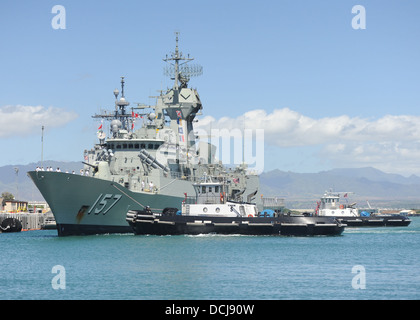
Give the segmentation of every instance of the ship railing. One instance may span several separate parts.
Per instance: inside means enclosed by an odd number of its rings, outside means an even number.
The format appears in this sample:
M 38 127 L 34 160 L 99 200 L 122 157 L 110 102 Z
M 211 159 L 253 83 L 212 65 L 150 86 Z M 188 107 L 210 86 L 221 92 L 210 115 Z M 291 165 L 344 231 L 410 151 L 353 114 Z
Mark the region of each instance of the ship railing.
M 177 179 L 189 181 L 196 182 L 200 181 L 198 180 L 200 179 L 191 176 L 185 175 L 179 172 L 170 171 L 170 177 L 173 179 Z
M 199 195 L 198 197 L 194 196 L 188 196 L 184 199 L 184 203 L 187 204 L 220 204 L 222 199 L 217 195 Z
M 283 198 L 275 197 L 263 197 L 262 200 L 263 206 L 264 208 L 275 209 L 280 209 L 285 207 L 284 200 Z

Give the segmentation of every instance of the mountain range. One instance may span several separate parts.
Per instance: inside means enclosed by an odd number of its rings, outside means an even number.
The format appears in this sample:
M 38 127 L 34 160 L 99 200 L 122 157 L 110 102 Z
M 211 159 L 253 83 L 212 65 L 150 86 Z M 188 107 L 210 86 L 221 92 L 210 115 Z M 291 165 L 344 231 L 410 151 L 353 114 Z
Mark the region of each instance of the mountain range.
M 335 169 L 313 173 L 301 173 L 287 172 L 276 170 L 265 172 L 260 175 L 261 193 L 268 196 L 276 195 L 285 199 L 288 206 L 295 207 L 307 207 L 310 203 L 312 208 L 315 202 L 327 191 L 348 192 L 350 201 L 364 206 L 368 206 L 367 201 L 378 206 L 409 207 L 415 208 L 420 207 L 420 177 L 413 175 L 409 177 L 405 177 L 397 174 L 389 174 L 371 167 L 365 167 L 363 168 L 345 168 Z
M 313 207 L 315 202 L 328 190 L 348 192 L 350 201 L 357 202 L 362 205 L 366 205 L 366 199 L 371 204 L 385 206 L 420 208 L 420 177 L 413 175 L 407 178 L 401 175 L 386 173 L 371 167 L 363 168 L 343 168 L 313 173 L 299 173 L 276 170 L 265 172 L 260 175 L 260 194 L 267 196 L 277 196 L 285 199 L 287 207 L 296 208 L 303 207 L 307 208 Z M 0 193 L 7 191 L 11 193 L 21 200 L 43 200 L 42 196 L 26 174 L 27 171 L 34 170 L 38 166 L 51 167 L 55 170 L 58 166 L 63 171 L 79 173 L 83 166 L 82 162 L 67 162 L 45 161 L 41 163 L 31 163 L 27 165 L 9 165 L 0 167 Z

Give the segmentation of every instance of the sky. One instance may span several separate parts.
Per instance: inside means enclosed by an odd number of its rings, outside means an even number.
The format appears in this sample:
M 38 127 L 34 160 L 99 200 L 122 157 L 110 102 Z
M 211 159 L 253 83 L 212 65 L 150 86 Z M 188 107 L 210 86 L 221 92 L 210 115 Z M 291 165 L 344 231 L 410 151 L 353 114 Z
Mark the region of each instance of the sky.
M 125 76 L 125 96 L 132 105 L 136 103 L 154 104 L 159 91 L 173 85 L 163 72 L 165 55 L 174 51 L 175 32 L 180 32 L 179 45 L 182 52 L 195 58 L 194 62 L 203 66 L 203 76 L 190 79 L 190 85 L 198 90 L 203 106 L 203 113 L 197 124 L 203 126 L 211 124 L 212 128 L 246 128 L 252 130 L 264 129 L 264 171 L 276 169 L 297 172 L 317 172 L 334 168 L 374 167 L 383 171 L 407 176 L 420 173 L 420 2 L 416 0 L 318 0 L 246 0 L 154 1 L 2 0 L 0 4 L 0 142 L 2 146 L 0 166 L 26 164 L 42 160 L 83 161 L 83 150 L 92 148 L 97 139 L 98 121 L 90 116 L 104 109 L 112 110 L 114 103 L 113 89 L 120 87 L 120 77 Z M 61 5 L 66 12 L 54 10 L 55 5 Z M 42 146 L 41 141 L 41 126 L 45 127 Z M 351 11 L 357 5 L 365 10 Z

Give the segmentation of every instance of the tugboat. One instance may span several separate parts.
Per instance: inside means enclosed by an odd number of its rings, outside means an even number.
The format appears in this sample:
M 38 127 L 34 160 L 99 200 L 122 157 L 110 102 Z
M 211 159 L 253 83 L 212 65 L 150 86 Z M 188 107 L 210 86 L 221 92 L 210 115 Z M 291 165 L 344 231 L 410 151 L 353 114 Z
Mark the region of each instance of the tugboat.
M 136 235 L 177 235 L 188 234 L 192 235 L 213 233 L 220 234 L 265 235 L 306 236 L 324 235 L 331 236 L 341 235 L 346 225 L 332 217 L 287 216 L 273 206 L 271 210 L 263 210 L 266 212 L 259 212 L 255 203 L 231 200 L 226 198 L 226 184 L 222 181 L 215 181 L 209 177 L 194 185 L 196 196 L 191 198 L 185 195 L 181 210 L 174 208 L 167 208 L 161 213 L 156 213 L 148 208 L 142 211 L 130 210 L 127 214 L 127 220 Z
M 350 227 L 376 227 L 407 226 L 412 222 L 408 217 L 400 215 L 380 215 L 372 214 L 367 211 L 360 211 L 355 207 L 357 203 L 351 203 L 351 204 L 340 202 L 340 196 L 343 195 L 343 198 L 347 198 L 353 192 L 337 192 L 327 191 L 321 198 L 316 207 L 314 216 L 319 217 L 333 217 Z

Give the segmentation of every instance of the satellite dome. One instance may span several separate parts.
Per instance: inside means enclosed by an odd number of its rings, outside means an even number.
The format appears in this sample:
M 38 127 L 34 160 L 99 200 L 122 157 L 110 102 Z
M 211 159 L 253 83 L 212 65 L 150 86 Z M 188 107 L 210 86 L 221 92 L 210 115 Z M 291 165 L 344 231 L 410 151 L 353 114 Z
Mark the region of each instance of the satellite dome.
M 115 119 L 111 121 L 111 131 L 115 133 L 116 132 L 118 132 L 119 128 L 123 127 L 122 126 L 122 124 L 120 120 Z

